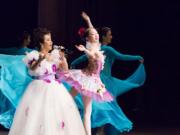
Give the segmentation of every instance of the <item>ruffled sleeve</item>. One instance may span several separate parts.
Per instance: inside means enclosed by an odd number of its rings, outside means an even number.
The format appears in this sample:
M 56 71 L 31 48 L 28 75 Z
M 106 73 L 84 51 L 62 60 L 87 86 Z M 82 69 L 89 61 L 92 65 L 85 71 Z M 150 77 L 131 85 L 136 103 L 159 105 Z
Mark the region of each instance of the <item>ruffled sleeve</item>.
M 26 65 L 28 68 L 32 63 L 33 61 L 37 61 L 39 58 L 39 52 L 35 50 L 33 52 L 32 50 L 29 54 L 28 52 L 27 54 L 23 59 L 23 61 Z

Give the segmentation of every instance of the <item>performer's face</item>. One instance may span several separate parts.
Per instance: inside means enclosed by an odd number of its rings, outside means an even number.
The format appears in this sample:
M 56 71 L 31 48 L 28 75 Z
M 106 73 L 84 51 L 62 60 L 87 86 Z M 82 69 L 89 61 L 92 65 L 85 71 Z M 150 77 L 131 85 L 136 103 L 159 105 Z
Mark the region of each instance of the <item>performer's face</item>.
M 97 31 L 93 28 L 89 30 L 89 35 L 88 33 L 87 41 L 94 43 L 95 42 L 99 42 L 99 35 Z
M 42 45 L 42 48 L 48 51 L 52 50 L 52 45 L 53 43 L 51 39 L 51 34 L 47 34 L 45 35 L 44 36 L 44 41 Z
M 106 36 L 103 36 L 102 40 L 103 38 L 103 42 L 107 42 L 105 43 L 110 44 L 112 41 L 112 32 L 109 30 L 106 34 Z

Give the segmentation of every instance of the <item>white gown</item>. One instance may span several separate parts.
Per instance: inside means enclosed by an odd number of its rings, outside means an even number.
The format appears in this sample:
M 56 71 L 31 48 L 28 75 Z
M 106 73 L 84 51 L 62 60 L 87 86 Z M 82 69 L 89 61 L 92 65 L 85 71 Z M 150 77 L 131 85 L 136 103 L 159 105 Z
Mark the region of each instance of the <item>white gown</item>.
M 73 99 L 66 89 L 63 84 L 56 81 L 54 76 L 56 67 L 53 63 L 46 61 L 48 60 L 43 60 L 38 68 L 34 71 L 29 70 L 30 75 L 34 76 L 36 78 L 30 83 L 25 92 L 21 101 L 17 108 L 11 129 L 10 130 L 9 135 L 85 135 L 85 132 L 81 118 L 75 103 Z M 39 58 L 39 54 L 36 50 L 31 52 L 23 59 L 27 66 L 34 60 L 36 60 Z

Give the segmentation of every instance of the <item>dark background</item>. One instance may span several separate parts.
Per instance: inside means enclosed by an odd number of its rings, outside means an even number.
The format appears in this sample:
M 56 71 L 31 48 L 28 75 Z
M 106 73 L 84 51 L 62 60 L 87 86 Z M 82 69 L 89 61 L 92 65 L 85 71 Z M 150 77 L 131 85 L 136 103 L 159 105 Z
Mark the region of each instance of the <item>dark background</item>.
M 46 27 L 52 31 L 53 35 L 54 44 L 63 44 L 70 49 L 75 50 L 74 45 L 78 40 L 77 32 L 80 27 L 85 25 L 80 16 L 80 12 L 83 10 L 89 14 L 93 23 L 96 27 L 107 26 L 112 28 L 113 34 L 113 41 L 112 46 L 123 53 L 130 54 L 139 54 L 144 57 L 147 76 L 146 84 L 142 87 L 124 94 L 118 98 L 120 105 L 130 119 L 137 125 L 150 125 L 154 124 L 163 125 L 176 125 L 180 124 L 180 77 L 179 79 L 180 71 L 179 49 L 180 41 L 180 2 L 176 2 L 172 0 L 153 0 L 149 1 L 145 0 L 127 0 L 123 1 L 117 0 L 12 0 L 1 1 L 0 8 L 0 47 L 8 47 L 15 46 L 15 43 L 17 35 L 24 30 L 32 31 L 33 28 L 40 27 Z M 131 62 L 125 62 L 117 61 L 113 68 L 114 75 L 123 78 L 127 76 L 133 70 L 137 63 Z M 75 52 L 69 57 L 69 61 L 82 54 Z

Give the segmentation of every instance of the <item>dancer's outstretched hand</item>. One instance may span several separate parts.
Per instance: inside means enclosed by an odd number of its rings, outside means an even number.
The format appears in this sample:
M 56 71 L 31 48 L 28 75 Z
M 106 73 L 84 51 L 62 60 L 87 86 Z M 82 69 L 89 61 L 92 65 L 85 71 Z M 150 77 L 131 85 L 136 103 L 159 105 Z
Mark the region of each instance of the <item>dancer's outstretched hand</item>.
M 87 49 L 82 45 L 75 45 L 76 48 L 80 51 L 85 51 Z
M 83 10 L 81 14 L 82 18 L 86 21 L 89 21 L 90 19 L 90 18 Z

